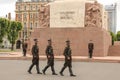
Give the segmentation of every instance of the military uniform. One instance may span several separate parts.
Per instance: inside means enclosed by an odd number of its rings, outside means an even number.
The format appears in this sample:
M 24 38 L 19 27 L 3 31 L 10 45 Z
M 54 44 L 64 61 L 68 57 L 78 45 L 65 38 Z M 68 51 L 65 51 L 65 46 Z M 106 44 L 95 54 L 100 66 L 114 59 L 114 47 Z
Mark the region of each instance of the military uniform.
M 65 47 L 63 55 L 65 56 L 65 62 L 63 67 L 60 72 L 61 77 L 62 76 L 64 76 L 63 73 L 63 71 L 66 70 L 64 69 L 68 67 L 69 68 L 70 76 L 77 76 L 73 74 L 72 69 L 72 61 L 71 50 L 69 42 L 70 43 L 69 39 L 67 42 L 66 40 L 67 46 L 68 47 Z
M 41 74 L 39 68 L 39 47 L 37 46 L 37 42 L 35 38 L 36 43 L 35 41 L 35 45 L 33 45 L 32 50 L 33 59 L 32 60 L 32 64 L 29 69 L 28 72 L 31 73 L 31 71 L 34 65 L 36 65 L 36 69 L 38 74 Z
M 27 43 L 23 43 L 22 45 L 23 51 L 23 56 L 26 56 L 27 48 L 28 44 L 27 46 Z
M 45 72 L 50 66 L 51 68 L 53 76 L 54 75 L 58 75 L 55 73 L 54 66 L 54 58 L 53 49 L 51 44 L 51 40 L 48 40 L 49 45 L 47 47 L 45 51 L 46 53 L 47 59 L 47 61 L 48 59 L 47 64 L 43 70 L 44 75 L 45 73 Z
M 89 53 L 89 58 L 92 58 L 93 53 L 94 45 L 93 43 L 89 43 L 88 45 Z

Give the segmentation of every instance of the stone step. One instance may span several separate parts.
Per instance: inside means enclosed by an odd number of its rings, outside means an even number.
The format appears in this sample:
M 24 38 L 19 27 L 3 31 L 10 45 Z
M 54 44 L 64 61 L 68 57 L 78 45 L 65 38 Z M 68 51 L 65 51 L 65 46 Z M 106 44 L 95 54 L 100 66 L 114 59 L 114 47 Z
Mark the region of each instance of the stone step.
M 120 56 L 120 45 L 113 45 L 115 46 L 110 46 L 109 48 L 108 55 L 111 56 Z

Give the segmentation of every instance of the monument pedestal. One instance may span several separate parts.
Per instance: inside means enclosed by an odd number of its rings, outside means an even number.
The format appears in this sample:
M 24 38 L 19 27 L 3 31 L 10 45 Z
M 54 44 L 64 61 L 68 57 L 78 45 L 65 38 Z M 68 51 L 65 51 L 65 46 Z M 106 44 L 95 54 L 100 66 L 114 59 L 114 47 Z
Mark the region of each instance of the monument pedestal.
M 69 39 L 71 41 L 72 55 L 75 56 L 88 56 L 88 42 L 89 44 L 91 40 L 93 44 L 94 42 L 94 47 L 93 56 L 98 56 L 100 57 L 107 56 L 109 47 L 111 44 L 111 37 L 108 31 L 107 30 L 107 26 L 104 26 L 106 25 L 102 23 L 107 23 L 107 18 L 105 18 L 104 10 L 102 9 L 104 9 L 102 5 L 93 0 L 74 0 L 70 1 L 60 1 L 56 2 L 56 1 L 47 5 L 43 5 L 43 10 L 40 9 L 39 15 L 40 23 L 40 27 L 42 28 L 36 28 L 32 34 L 31 37 L 30 41 L 29 41 L 31 45 L 30 48 L 30 50 L 34 42 L 33 39 L 36 38 L 37 38 L 39 42 L 40 54 L 41 55 L 45 55 L 45 49 L 47 45 L 47 40 L 51 38 L 53 43 L 54 54 L 57 55 L 63 55 L 63 52 L 66 45 L 65 41 Z M 30 51 L 29 53 L 31 53 Z
M 91 39 L 94 44 L 94 47 L 93 56 L 97 56 L 101 57 L 109 55 L 108 54 L 109 45 L 111 45 L 111 37 L 109 33 L 110 32 L 105 32 L 107 31 L 101 28 L 93 27 L 86 27 L 84 28 L 43 28 L 35 29 L 35 31 L 32 35 L 32 36 L 30 41 L 32 46 L 34 43 L 33 39 L 36 38 L 38 39 L 38 43 L 40 51 L 40 55 L 45 55 L 45 49 L 47 45 L 47 40 L 51 38 L 52 40 L 53 47 L 54 51 L 54 54 L 58 56 L 61 55 L 63 55 L 63 52 L 66 45 L 65 41 L 68 39 L 71 41 L 72 55 L 75 56 L 88 56 L 88 43 L 89 43 Z

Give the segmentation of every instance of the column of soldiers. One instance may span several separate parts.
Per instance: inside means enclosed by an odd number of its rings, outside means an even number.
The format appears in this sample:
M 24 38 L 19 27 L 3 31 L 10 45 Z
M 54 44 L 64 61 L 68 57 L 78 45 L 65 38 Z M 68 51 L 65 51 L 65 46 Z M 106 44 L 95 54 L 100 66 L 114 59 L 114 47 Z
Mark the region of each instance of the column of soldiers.
M 65 58 L 65 62 L 60 72 L 59 72 L 61 76 L 65 76 L 63 74 L 63 72 L 67 67 L 69 68 L 70 76 L 77 76 L 73 74 L 72 69 L 72 52 L 70 46 L 70 42 L 68 39 L 66 42 L 66 46 L 64 50 L 64 53 L 63 54 Z M 54 54 L 52 45 L 52 41 L 50 38 L 48 41 L 48 46 L 47 46 L 45 51 L 47 58 L 48 62 L 47 60 L 47 65 L 45 67 L 42 71 L 44 75 L 47 74 L 45 73 L 48 68 L 51 67 L 52 75 L 57 75 L 54 68 Z M 30 66 L 28 71 L 31 75 L 31 71 L 34 65 L 36 65 L 37 74 L 42 74 L 39 69 L 39 49 L 37 45 L 37 39 L 34 39 L 35 43 L 35 45 L 33 45 L 32 49 L 32 53 L 33 57 L 31 66 Z M 94 47 L 93 43 L 90 42 L 88 45 L 89 53 L 89 58 L 92 58 L 92 55 Z

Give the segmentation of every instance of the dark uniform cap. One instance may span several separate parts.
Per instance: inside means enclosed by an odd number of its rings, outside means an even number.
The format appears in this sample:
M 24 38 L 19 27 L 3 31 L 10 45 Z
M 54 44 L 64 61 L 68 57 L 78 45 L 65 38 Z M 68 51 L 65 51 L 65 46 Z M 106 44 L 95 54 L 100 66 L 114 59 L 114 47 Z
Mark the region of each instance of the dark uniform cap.
M 51 39 L 47 40 L 51 42 Z
M 37 42 L 39 40 L 35 39 L 33 40 Z
M 91 39 L 90 41 L 92 41 Z
M 71 40 L 67 40 L 66 43 L 69 43 L 70 41 Z

